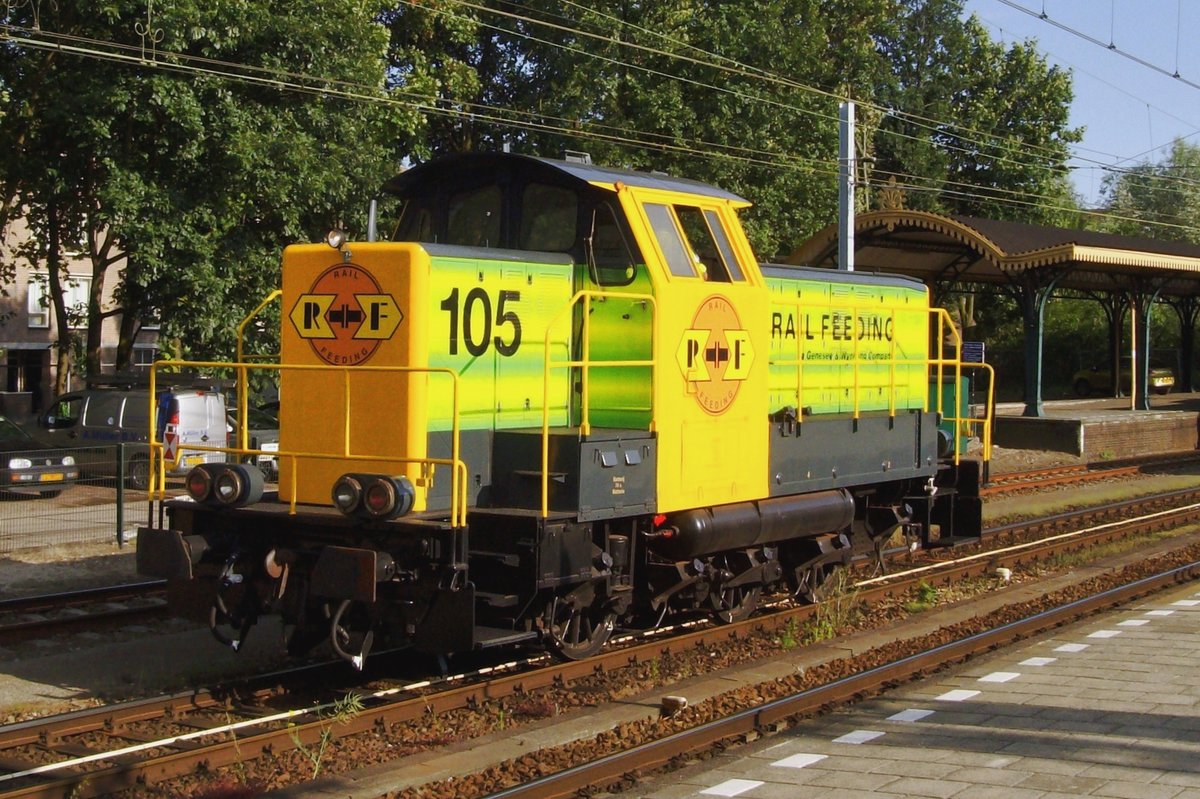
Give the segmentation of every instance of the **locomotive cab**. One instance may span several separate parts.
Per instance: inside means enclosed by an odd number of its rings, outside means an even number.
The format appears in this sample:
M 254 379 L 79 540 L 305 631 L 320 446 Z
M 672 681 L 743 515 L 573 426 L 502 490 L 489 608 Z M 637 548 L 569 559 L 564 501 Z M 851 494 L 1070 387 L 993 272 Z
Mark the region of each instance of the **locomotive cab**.
M 928 348 L 941 324 L 922 284 L 904 278 L 758 265 L 736 216 L 746 200 L 706 184 L 665 176 L 504 154 L 469 154 L 423 164 L 386 183 L 403 210 L 384 240 L 291 246 L 283 254 L 281 361 L 261 368 L 277 371 L 281 395 L 278 491 L 241 503 L 165 501 L 158 521 L 139 532 L 139 570 L 170 580 L 174 606 L 208 619 L 218 639 L 237 645 L 262 613 L 279 613 L 296 629 L 290 645 L 298 652 L 322 639 L 358 664 L 378 638 L 436 653 L 525 641 L 542 641 L 566 657 L 585 657 L 603 645 L 613 627 L 699 610 L 729 622 L 751 613 L 762 591 L 783 587 L 806 601 L 821 598 L 834 568 L 899 531 L 929 544 L 979 533 L 978 471 L 938 449 L 938 424 L 971 425 L 939 392 L 931 405 L 930 380 L 960 375 L 963 364 Z M 196 485 L 219 484 L 224 474 L 205 474 Z

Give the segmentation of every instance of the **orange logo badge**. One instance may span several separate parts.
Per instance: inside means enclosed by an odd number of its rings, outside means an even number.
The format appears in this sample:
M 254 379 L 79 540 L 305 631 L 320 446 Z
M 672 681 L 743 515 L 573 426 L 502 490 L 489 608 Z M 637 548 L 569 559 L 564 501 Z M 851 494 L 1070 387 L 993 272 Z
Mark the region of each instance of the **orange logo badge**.
M 713 294 L 702 302 L 689 329 L 685 330 L 677 352 L 677 360 L 686 381 L 701 407 L 710 414 L 718 415 L 727 410 L 734 400 L 742 382 L 748 377 L 753 360 L 753 351 L 748 331 L 743 329 L 733 307 L 725 297 Z
M 394 298 L 382 292 L 379 284 L 370 273 L 358 265 L 347 263 L 329 268 L 317 278 L 309 292 L 299 297 L 289 316 L 299 335 L 308 341 L 317 355 L 327 363 L 340 366 L 363 364 L 376 352 L 381 342 L 392 337 L 404 317 Z

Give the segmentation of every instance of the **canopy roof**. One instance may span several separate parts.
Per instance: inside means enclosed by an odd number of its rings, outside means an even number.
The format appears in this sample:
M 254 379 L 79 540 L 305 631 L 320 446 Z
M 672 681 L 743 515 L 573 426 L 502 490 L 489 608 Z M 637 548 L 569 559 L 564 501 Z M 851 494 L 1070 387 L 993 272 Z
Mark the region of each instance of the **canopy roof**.
M 1051 269 L 1061 272 L 1057 287 L 1078 290 L 1118 290 L 1149 282 L 1163 294 L 1181 296 L 1200 294 L 1200 245 L 962 216 L 946 216 L 914 210 L 897 209 L 876 211 L 860 215 L 855 219 L 855 270 L 909 274 L 930 282 L 1003 283 L 1028 270 Z M 837 224 L 826 227 L 789 256 L 786 262 L 819 266 L 837 266 Z

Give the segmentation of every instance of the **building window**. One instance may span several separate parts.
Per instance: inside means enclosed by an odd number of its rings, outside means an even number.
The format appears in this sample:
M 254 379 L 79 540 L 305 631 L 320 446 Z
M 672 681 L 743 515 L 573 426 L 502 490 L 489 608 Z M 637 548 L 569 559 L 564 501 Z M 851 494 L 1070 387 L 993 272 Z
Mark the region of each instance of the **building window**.
M 135 347 L 133 351 L 133 367 L 146 368 L 152 365 L 156 358 L 157 352 L 157 348 L 153 347 Z
M 45 272 L 32 276 L 28 284 L 28 299 L 27 304 L 28 328 L 46 328 L 50 327 L 51 309 L 50 295 Z M 71 328 L 85 327 L 87 306 L 91 288 L 91 276 L 68 276 L 64 283 L 64 299 Z

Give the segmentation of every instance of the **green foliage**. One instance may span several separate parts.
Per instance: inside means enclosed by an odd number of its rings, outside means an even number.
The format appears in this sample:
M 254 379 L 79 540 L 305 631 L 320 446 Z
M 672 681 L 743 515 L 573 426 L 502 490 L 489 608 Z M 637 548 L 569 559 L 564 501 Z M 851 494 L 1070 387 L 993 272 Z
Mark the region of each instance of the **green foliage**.
M 779 637 L 780 646 L 785 652 L 795 648 L 799 643 L 799 631 L 797 619 L 793 618 L 789 618 Z
M 1069 74 L 1049 65 L 1028 40 L 1008 47 L 994 42 L 974 16 L 963 21 L 963 0 L 899 0 L 900 18 L 880 39 L 880 47 L 892 69 L 891 79 L 880 91 L 880 102 L 896 110 L 885 118 L 876 137 L 876 175 L 881 181 L 893 174 L 901 184 L 917 186 L 906 195 L 907 206 L 924 210 L 1060 225 L 1077 223 L 1066 167 L 1070 145 L 1081 140 L 1081 130 L 1068 127 L 1068 115 L 1073 93 Z
M 912 600 L 905 602 L 903 608 L 910 613 L 918 613 L 927 610 L 936 604 L 939 590 L 922 580 L 918 584 L 916 590 L 916 597 Z
M 588 151 L 598 164 L 662 171 L 714 183 L 755 202 L 745 219 L 754 246 L 766 258 L 785 252 L 831 221 L 836 202 L 836 96 L 855 86 L 871 86 L 882 71 L 871 37 L 872 26 L 884 24 L 891 10 L 891 0 L 870 0 L 853 4 L 816 0 L 758 0 L 746 4 L 693 0 L 632 4 L 613 0 L 584 4 L 535 0 L 516 7 L 506 3 L 484 3 L 505 15 L 465 9 L 449 2 L 432 2 L 391 12 L 393 72 L 405 86 L 429 87 L 424 77 L 430 65 L 440 65 L 435 92 L 440 104 L 493 103 L 522 112 L 500 115 L 514 124 L 487 120 L 495 111 L 468 120 L 431 121 L 430 154 L 506 144 L 516 151 L 558 157 L 567 149 Z M 474 83 L 461 72 L 465 66 L 473 69 Z
M 298 751 L 312 764 L 313 769 L 311 778 L 316 779 L 319 774 L 323 760 L 333 736 L 333 725 L 348 725 L 355 715 L 363 710 L 362 696 L 351 693 L 338 700 L 326 711 L 319 713 L 319 717 L 323 722 L 320 736 L 315 746 L 309 746 L 303 743 L 296 729 L 290 729 L 289 734 Z
M 1106 231 L 1127 235 L 1200 243 L 1200 166 L 1200 146 L 1177 139 L 1165 160 L 1158 164 L 1144 162 L 1106 177 L 1103 186 Z
M 9 10 L 10 23 L 24 28 L 0 61 L 0 83 L 11 89 L 0 115 L 0 135 L 14 145 L 0 157 L 0 182 L 24 203 L 38 240 L 88 241 L 94 269 L 99 275 L 121 257 L 128 258 L 118 296 L 124 314 L 143 319 L 158 313 L 164 336 L 179 336 L 191 358 L 230 353 L 237 321 L 279 282 L 279 251 L 285 243 L 317 239 L 336 221 L 362 228 L 366 194 L 393 170 L 390 145 L 397 132 L 415 121 L 382 105 L 337 96 L 349 84 L 358 95 L 383 98 L 388 33 L 372 19 L 376 6 L 361 0 L 200 4 L 183 2 L 151 7 L 132 2 L 40 4 L 40 30 L 83 37 L 101 54 L 126 45 L 146 56 L 137 63 L 79 56 L 21 46 L 39 38 L 28 3 Z M 88 326 L 98 328 L 99 307 L 93 307 Z M 136 34 L 150 27 L 158 45 Z

